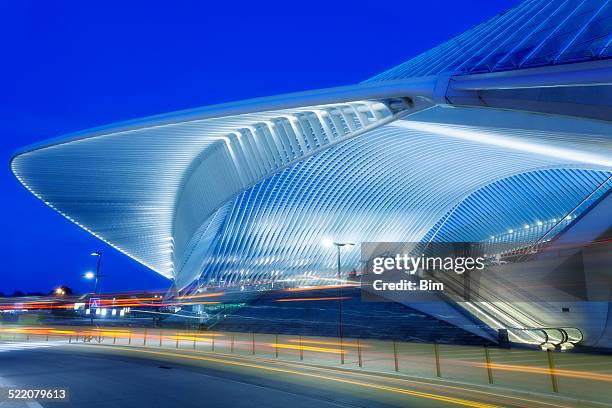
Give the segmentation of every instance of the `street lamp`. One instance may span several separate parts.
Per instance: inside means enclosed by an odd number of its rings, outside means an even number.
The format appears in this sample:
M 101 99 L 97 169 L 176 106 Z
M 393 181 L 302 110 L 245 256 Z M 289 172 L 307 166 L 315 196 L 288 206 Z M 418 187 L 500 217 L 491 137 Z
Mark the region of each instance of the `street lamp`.
M 338 279 L 339 315 L 339 330 L 341 353 L 341 364 L 344 364 L 343 341 L 343 323 L 342 300 L 342 289 L 341 266 L 341 248 L 347 246 L 354 246 L 354 243 L 343 243 L 334 241 L 328 238 L 323 240 L 323 245 L 327 247 L 335 246 L 337 251 L 337 275 Z
M 99 279 L 104 277 L 100 275 L 100 267 L 102 252 L 93 252 L 89 255 L 97 257 L 97 266 L 95 276 L 93 272 L 88 272 L 84 275 L 86 279 L 95 279 L 93 295 L 94 297 L 97 293 L 98 289 L 98 283 Z M 91 323 L 93 326 L 94 314 L 93 309 L 91 303 L 91 297 L 90 299 L 90 313 Z
M 100 252 L 93 252 L 89 255 L 94 256 L 98 257 L 97 262 L 97 267 L 95 276 L 94 295 L 97 293 L 98 285 L 98 281 L 100 277 L 99 273 L 100 271 L 100 265 L 102 253 Z

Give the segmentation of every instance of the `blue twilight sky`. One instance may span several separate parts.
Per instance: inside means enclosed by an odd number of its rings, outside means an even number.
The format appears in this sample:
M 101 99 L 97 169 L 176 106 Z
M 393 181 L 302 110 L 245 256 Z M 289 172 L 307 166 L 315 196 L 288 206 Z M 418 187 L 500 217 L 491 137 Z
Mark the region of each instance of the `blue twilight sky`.
M 453 1 L 449 0 L 364 2 L 350 1 L 286 1 L 277 3 L 222 1 L 165 2 L 141 1 L 35 1 L 19 0 L 0 2 L 0 37 L 2 41 L 0 71 L 0 161 L 5 163 L 0 174 L 1 191 L 0 292 L 48 290 L 60 284 L 66 284 L 79 292 L 89 290 L 92 283 L 82 280 L 81 275 L 95 266 L 95 259 L 88 254 L 93 250 L 104 251 L 102 268 L 109 277 L 103 284 L 102 290 L 165 289 L 170 282 L 97 240 L 44 205 L 24 189 L 10 173 L 7 163 L 12 152 L 25 145 L 67 133 L 113 122 L 187 108 L 260 96 L 356 83 L 412 57 L 516 4 L 517 0 Z

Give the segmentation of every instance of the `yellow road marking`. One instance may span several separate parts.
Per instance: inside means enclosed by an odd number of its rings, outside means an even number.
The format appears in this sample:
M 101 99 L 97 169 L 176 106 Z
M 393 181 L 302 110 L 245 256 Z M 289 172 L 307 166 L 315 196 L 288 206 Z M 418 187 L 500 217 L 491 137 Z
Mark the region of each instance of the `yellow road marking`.
M 446 402 L 468 407 L 481 408 L 494 408 L 499 406 L 469 400 L 410 390 L 394 387 L 335 377 L 297 371 L 283 368 L 269 367 L 257 364 L 226 360 L 220 358 L 199 356 L 148 350 L 109 346 L 100 346 L 103 347 L 120 350 L 128 350 L 134 352 L 171 357 L 177 357 L 187 359 L 205 361 L 251 368 L 283 373 L 320 379 L 327 380 L 395 393 Z

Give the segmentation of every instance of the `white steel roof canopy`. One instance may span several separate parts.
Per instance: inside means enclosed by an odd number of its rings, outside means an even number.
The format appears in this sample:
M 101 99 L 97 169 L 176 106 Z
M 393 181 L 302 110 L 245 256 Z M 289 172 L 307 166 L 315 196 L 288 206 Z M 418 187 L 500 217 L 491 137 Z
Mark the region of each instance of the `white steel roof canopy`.
M 431 109 L 435 106 L 451 106 L 452 99 L 467 105 L 482 106 L 481 89 L 506 88 L 508 83 L 519 84 L 528 81 L 532 89 L 541 77 L 543 87 L 554 86 L 546 80 L 546 68 L 456 77 L 445 75 L 401 79 L 262 98 L 195 109 L 116 124 L 57 138 L 21 149 L 11 158 L 11 170 L 25 187 L 49 206 L 97 237 L 166 277 L 176 278 L 182 275 L 181 284 L 194 277 L 202 266 L 192 255 L 201 256 L 201 237 L 215 212 L 242 192 L 271 177 L 331 148 L 340 153 L 342 145 L 355 138 L 373 138 L 389 127 L 418 130 L 424 135 L 450 135 L 457 139 L 476 138 L 484 145 L 494 144 L 500 149 L 521 150 L 538 157 L 548 155 L 552 160 L 546 166 L 578 165 L 586 168 L 609 169 L 610 159 L 609 123 L 577 119 L 563 119 L 575 123 L 568 132 L 532 131 L 529 124 L 547 122 L 546 127 L 556 130 L 558 119 L 521 111 L 519 99 L 513 111 L 475 108 Z M 434 123 L 444 123 L 446 117 L 457 117 L 457 112 L 467 119 L 475 112 L 483 118 L 495 116 L 508 126 L 497 123 L 495 132 L 479 129 L 482 123 L 466 129 L 422 124 L 407 125 L 413 120 L 435 116 Z M 612 83 L 609 69 L 588 61 L 563 70 L 561 86 L 580 85 L 580 71 L 597 84 Z M 446 160 L 444 150 L 455 148 L 449 138 L 433 152 L 441 163 Z M 495 179 L 482 179 L 479 184 L 491 183 Z M 577 141 L 570 140 L 578 133 L 583 133 Z M 522 141 L 531 130 L 529 143 Z M 413 183 L 401 188 L 414 188 Z

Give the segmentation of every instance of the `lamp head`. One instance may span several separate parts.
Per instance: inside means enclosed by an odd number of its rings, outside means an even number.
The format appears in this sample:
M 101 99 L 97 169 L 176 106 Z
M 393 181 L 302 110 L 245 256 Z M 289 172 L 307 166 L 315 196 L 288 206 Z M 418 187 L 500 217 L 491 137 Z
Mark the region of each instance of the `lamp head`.
M 323 238 L 322 242 L 321 242 L 323 246 L 328 247 L 332 247 L 334 245 L 334 241 L 331 239 L 327 237 L 325 238 Z

